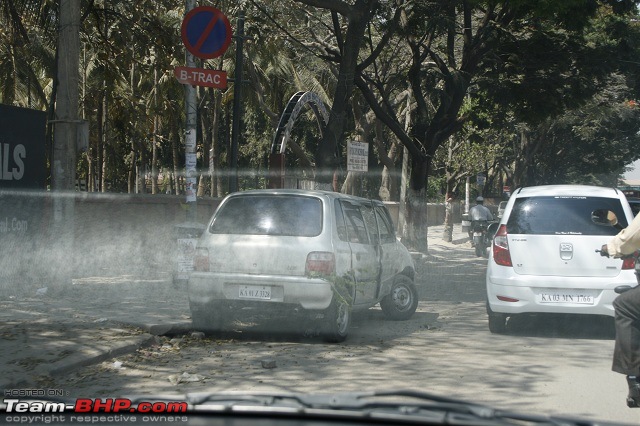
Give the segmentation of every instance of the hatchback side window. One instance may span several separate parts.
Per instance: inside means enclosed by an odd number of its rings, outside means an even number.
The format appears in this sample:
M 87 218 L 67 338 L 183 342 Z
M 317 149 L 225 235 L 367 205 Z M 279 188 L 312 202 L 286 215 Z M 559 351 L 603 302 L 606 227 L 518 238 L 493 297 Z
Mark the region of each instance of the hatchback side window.
M 342 208 L 341 204 L 336 200 L 334 204 L 336 228 L 338 236 L 341 241 L 349 241 Z
M 377 224 L 373 206 L 368 204 L 361 207 L 362 214 L 365 222 L 369 237 L 369 240 L 372 244 L 377 245 L 379 241 Z
M 378 221 L 380 236 L 380 240 L 382 244 L 387 243 L 391 243 L 395 242 L 395 238 L 392 225 L 391 225 L 389 217 L 385 209 L 376 206 L 375 210 Z
M 354 243 L 369 244 L 369 241 L 363 217 L 358 206 L 350 202 L 342 200 L 341 203 L 345 221 L 348 241 Z

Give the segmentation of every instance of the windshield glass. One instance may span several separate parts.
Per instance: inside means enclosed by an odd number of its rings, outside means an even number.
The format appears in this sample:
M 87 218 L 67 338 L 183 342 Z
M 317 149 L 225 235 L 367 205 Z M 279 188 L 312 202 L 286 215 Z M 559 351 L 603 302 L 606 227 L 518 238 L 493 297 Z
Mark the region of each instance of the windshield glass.
M 640 217 L 634 222 L 640 200 L 640 0 L 135 0 L 0 0 L 0 389 L 0 423 L 188 422 L 196 404 L 235 416 L 252 401 L 264 409 L 254 419 L 266 423 L 287 404 L 300 416 L 350 406 L 367 421 L 455 422 L 480 413 L 489 424 L 503 411 L 626 425 L 640 425 L 640 300 L 635 254 L 640 248 Z M 344 393 L 383 393 L 385 404 L 340 395 Z M 46 417 L 61 405 L 36 405 L 29 397 L 63 405 L 65 419 Z M 261 398 L 255 393 L 300 393 L 300 398 Z M 467 407 L 476 403 L 498 411 Z

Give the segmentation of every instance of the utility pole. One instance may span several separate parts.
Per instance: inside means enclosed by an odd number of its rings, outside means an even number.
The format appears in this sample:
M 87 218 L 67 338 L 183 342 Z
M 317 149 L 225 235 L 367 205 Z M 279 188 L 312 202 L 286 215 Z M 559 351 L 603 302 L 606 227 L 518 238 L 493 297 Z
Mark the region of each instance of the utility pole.
M 196 128 L 197 122 L 197 98 L 196 87 L 188 83 L 185 87 L 186 120 L 185 143 L 185 166 L 187 215 L 187 221 L 191 222 L 195 222 L 197 218 L 197 197 L 196 193 L 197 189 L 196 168 L 196 138 L 197 132 Z M 186 53 L 186 66 L 190 68 L 195 68 L 195 57 L 187 48 Z M 196 7 L 196 0 L 186 0 L 186 13 L 188 13 Z
M 80 41 L 79 37 L 80 17 L 80 0 L 60 0 L 60 25 L 58 33 L 58 56 L 57 73 L 58 85 L 56 98 L 54 140 L 52 174 L 52 190 L 57 191 L 73 191 L 75 186 L 76 152 L 78 116 L 79 82 L 79 61 Z
M 240 10 L 237 20 L 237 31 L 235 36 L 236 42 L 236 57 L 234 81 L 234 92 L 233 113 L 232 132 L 231 155 L 231 172 L 229 188 L 230 193 L 238 191 L 238 149 L 241 118 L 241 102 L 243 78 L 243 52 L 244 30 L 244 22 L 245 20 L 244 11 Z
M 74 217 L 75 197 L 62 196 L 61 192 L 74 191 L 76 176 L 76 156 L 78 116 L 80 43 L 80 0 L 60 0 L 57 54 L 57 75 L 58 85 L 56 99 L 54 126 L 54 141 L 51 171 L 53 199 L 54 238 L 61 245 L 60 249 L 61 253 L 70 253 L 73 248 L 75 224 Z M 70 270 L 61 271 L 61 264 L 58 270 L 60 283 L 63 287 L 70 282 Z

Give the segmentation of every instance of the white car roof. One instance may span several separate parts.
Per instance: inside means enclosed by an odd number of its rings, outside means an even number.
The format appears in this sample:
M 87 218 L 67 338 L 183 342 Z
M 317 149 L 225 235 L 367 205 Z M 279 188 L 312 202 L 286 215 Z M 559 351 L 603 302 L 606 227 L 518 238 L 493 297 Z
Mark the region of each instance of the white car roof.
M 365 201 L 371 201 L 364 198 L 341 193 L 337 192 L 321 190 L 290 189 L 256 189 L 254 190 L 249 190 L 236 192 L 228 195 L 228 197 L 233 196 L 238 196 L 256 194 L 269 194 L 273 195 L 277 194 L 282 195 L 306 195 L 319 197 L 332 198 L 351 199 Z

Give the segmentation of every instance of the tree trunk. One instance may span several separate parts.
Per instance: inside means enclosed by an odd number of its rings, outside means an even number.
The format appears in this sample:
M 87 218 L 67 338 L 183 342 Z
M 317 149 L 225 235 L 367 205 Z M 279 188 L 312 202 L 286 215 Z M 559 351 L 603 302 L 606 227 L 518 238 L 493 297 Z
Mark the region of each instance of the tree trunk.
M 408 192 L 407 208 L 408 230 L 409 231 L 408 240 L 409 245 L 418 251 L 425 254 L 428 253 L 428 243 L 427 239 L 428 227 L 427 204 L 427 196 L 426 185 L 430 163 L 430 159 L 424 156 L 418 157 L 414 156 L 411 160 L 410 190 Z
M 354 78 L 356 71 L 360 49 L 367 28 L 376 4 L 378 0 L 357 0 L 351 8 L 346 34 L 342 48 L 340 66 L 329 119 L 321 142 L 318 147 L 315 157 L 317 169 L 316 181 L 326 184 L 332 184 L 334 173 L 338 165 L 336 154 L 338 144 L 342 141 L 342 137 L 346 120 L 347 110 L 355 83 Z M 337 33 L 338 38 L 342 36 Z
M 158 74 L 157 63 L 154 69 L 154 99 L 153 122 L 152 147 L 151 174 L 152 181 L 151 184 L 151 194 L 157 194 L 158 190 L 158 169 L 157 165 L 158 161 L 157 154 L 157 147 L 158 143 L 157 136 L 160 132 L 159 127 L 160 120 L 157 102 L 158 80 Z
M 101 192 L 105 193 L 107 189 L 106 185 L 107 165 L 107 148 L 108 138 L 107 133 L 108 129 L 107 120 L 108 114 L 107 116 L 108 107 L 106 86 L 103 96 L 102 124 L 103 128 L 101 144 L 102 148 L 102 153 L 101 158 L 102 162 L 101 167 Z

